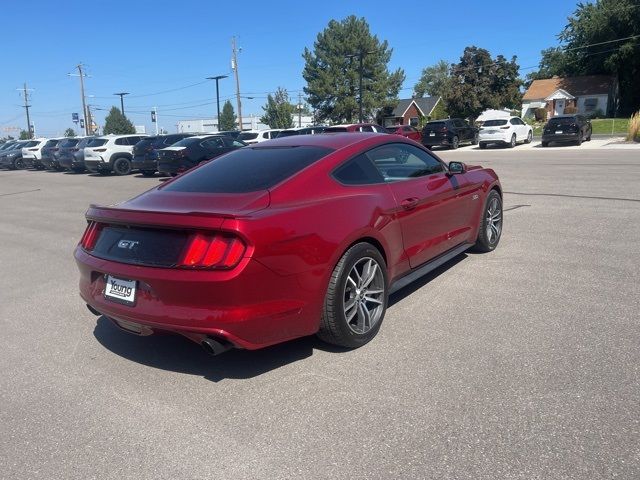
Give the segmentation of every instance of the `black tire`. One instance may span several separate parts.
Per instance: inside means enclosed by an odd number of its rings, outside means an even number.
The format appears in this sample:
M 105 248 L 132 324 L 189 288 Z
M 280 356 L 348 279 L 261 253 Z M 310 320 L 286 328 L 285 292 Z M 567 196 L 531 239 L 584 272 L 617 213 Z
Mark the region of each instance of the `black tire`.
M 525 141 L 526 144 L 530 144 L 532 142 L 533 136 L 532 131 L 529 131 L 528 136 L 527 134 L 527 139 Z
M 485 143 L 480 143 L 479 146 L 480 149 L 485 149 L 487 148 L 487 144 Z
M 143 176 L 147 177 L 151 177 L 155 175 L 155 170 L 142 170 L 141 172 Z
M 474 251 L 484 253 L 492 251 L 497 247 L 501 236 L 503 223 L 502 224 L 503 214 L 502 199 L 499 193 L 495 190 L 491 190 L 487 196 L 480 221 L 480 226 L 476 242 L 472 248 Z M 497 202 L 497 213 L 499 213 L 499 227 L 496 229 L 492 227 L 492 237 L 490 237 L 487 231 L 490 213 L 490 210 L 493 210 L 495 203 L 493 202 Z M 491 217 L 495 219 L 495 216 Z
M 479 141 L 479 137 L 478 133 L 475 133 L 471 143 L 473 145 L 478 145 Z
M 361 242 L 351 247 L 341 258 L 332 273 L 327 290 L 319 330 L 317 334 L 319 338 L 328 343 L 349 348 L 356 348 L 366 344 L 374 338 L 380 329 L 386 311 L 388 299 L 388 284 L 386 263 L 378 250 L 369 243 Z M 365 321 L 362 327 L 363 333 L 356 332 L 361 306 L 367 307 L 363 298 L 367 298 L 363 292 L 367 291 L 363 288 L 356 290 L 348 284 L 351 272 L 360 264 L 369 262 L 371 260 L 376 263 L 378 268 L 373 268 L 376 277 L 370 284 L 376 283 L 374 289 L 383 291 L 376 294 L 381 305 L 374 307 L 376 320 L 365 332 Z M 357 322 L 353 326 L 347 319 L 345 309 L 349 308 L 344 302 L 351 302 L 355 309 L 351 322 Z M 354 296 L 350 296 L 354 291 L 358 293 Z M 348 292 L 348 288 L 353 291 Z
M 549 143 L 550 142 L 541 142 L 541 146 L 544 147 L 548 147 Z
M 459 140 L 458 136 L 454 136 L 452 139 L 450 148 L 454 150 L 459 148 Z
M 131 164 L 130 160 L 125 157 L 119 157 L 114 160 L 113 167 L 113 171 L 116 175 L 121 176 L 127 175 L 131 173 Z
M 578 138 L 576 141 L 576 145 L 580 147 L 583 141 L 582 133 L 580 132 L 579 131 Z
M 14 167 L 17 169 L 24 169 L 26 168 L 24 160 L 21 158 L 17 158 L 14 162 Z
M 509 148 L 513 148 L 517 145 L 516 136 L 515 132 L 512 136 L 510 141 L 508 145 Z

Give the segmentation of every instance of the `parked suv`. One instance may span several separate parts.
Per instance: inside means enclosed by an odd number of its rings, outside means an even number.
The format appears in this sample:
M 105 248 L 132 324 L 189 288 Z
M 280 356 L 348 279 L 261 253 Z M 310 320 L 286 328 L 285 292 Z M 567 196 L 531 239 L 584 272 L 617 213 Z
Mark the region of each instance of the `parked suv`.
M 39 169 L 51 168 L 52 163 L 54 160 L 54 154 L 57 150 L 57 146 L 60 141 L 65 139 L 67 137 L 62 137 L 60 138 L 53 138 L 48 140 L 42 148 L 40 157 L 38 160 L 37 158 L 32 161 L 34 168 Z
M 157 170 L 158 150 L 170 146 L 183 139 L 193 136 L 193 134 L 187 133 L 179 133 L 177 134 L 172 134 L 146 137 L 140 140 L 133 148 L 133 152 L 132 169 L 141 171 L 144 176 L 153 176 Z
M 478 129 L 472 126 L 465 120 L 458 118 L 444 119 L 431 121 L 426 124 L 422 131 L 422 144 L 428 148 L 436 146 L 448 147 L 452 149 L 457 149 L 463 143 L 469 143 L 475 146 L 478 142 Z
M 62 140 L 57 144 L 56 148 L 53 153 L 52 158 L 53 159 L 49 168 L 56 170 L 64 170 L 65 168 L 62 164 L 67 157 L 72 155 L 74 150 L 81 139 L 77 137 L 67 137 Z
M 542 147 L 546 147 L 552 142 L 559 142 L 563 143 L 570 142 L 575 142 L 578 146 L 584 141 L 590 141 L 592 134 L 592 126 L 590 120 L 582 115 L 559 115 L 550 119 L 544 126 L 541 143 Z
M 165 148 L 158 151 L 158 169 L 161 174 L 170 175 L 175 175 L 183 172 L 201 163 L 233 150 L 246 146 L 244 142 L 232 138 L 227 136 L 217 135 L 206 135 L 202 136 L 195 136 L 181 140 L 173 145 Z M 250 175 L 251 171 L 246 173 Z
M 30 140 L 23 141 L 20 141 L 0 153 L 0 168 L 5 168 L 13 170 L 26 168 L 22 155 L 22 149 L 27 148 L 37 143 L 36 141 Z
M 75 146 L 64 149 L 65 150 L 60 149 L 61 153 L 58 155 L 60 167 L 78 173 L 85 171 L 84 156 L 84 149 L 92 139 L 97 138 L 92 136 L 80 138 Z
M 42 154 L 42 150 L 46 143 L 47 143 L 48 139 L 44 138 L 41 138 L 33 140 L 37 142 L 37 144 L 30 147 L 23 147 L 22 156 L 24 163 L 27 168 L 33 167 L 35 162 L 40 160 Z
M 281 130 L 279 129 L 268 129 L 264 130 L 253 130 L 245 131 L 241 132 L 237 139 L 242 141 L 248 144 L 253 144 L 258 143 L 269 140 L 274 138 L 278 135 Z
M 85 149 L 85 166 L 90 172 L 103 174 L 107 174 L 113 172 L 117 175 L 127 175 L 132 171 L 133 149 L 134 145 L 148 135 L 133 134 L 135 135 L 108 135 L 96 138 L 90 141 Z
M 515 147 L 518 142 L 531 143 L 533 136 L 533 129 L 518 117 L 509 117 L 511 118 L 495 119 L 486 120 L 482 125 L 479 132 L 479 146 L 482 150 L 489 144 L 496 144 L 505 145 L 511 148 Z

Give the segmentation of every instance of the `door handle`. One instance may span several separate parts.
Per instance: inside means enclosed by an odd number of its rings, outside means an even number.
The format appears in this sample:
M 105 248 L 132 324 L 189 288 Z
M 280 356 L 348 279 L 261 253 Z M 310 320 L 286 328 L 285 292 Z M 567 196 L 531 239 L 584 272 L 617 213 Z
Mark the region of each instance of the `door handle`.
M 415 197 L 411 197 L 411 198 L 404 199 L 401 203 L 402 208 L 406 210 L 409 210 L 415 208 L 418 204 L 420 200 L 420 199 Z

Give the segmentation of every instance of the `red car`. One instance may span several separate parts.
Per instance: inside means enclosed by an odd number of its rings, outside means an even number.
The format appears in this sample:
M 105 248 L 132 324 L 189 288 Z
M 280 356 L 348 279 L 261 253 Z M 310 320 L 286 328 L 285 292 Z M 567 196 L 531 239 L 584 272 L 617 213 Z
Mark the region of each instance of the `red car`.
M 394 134 L 404 136 L 418 142 L 420 142 L 422 138 L 422 134 L 415 127 L 408 125 L 399 125 L 397 126 L 387 127 L 386 131 L 390 134 Z
M 145 336 L 161 330 L 181 334 L 202 345 L 209 353 L 219 353 L 231 347 L 254 349 L 313 334 L 340 346 L 357 347 L 369 342 L 378 332 L 386 311 L 388 295 L 472 247 L 485 253 L 496 248 L 502 231 L 502 192 L 495 171 L 452 161 L 448 165 L 419 144 L 400 136 L 362 133 L 286 137 L 235 150 L 116 206 L 90 206 L 86 214 L 88 226 L 74 254 L 80 271 L 80 294 L 95 315 L 103 314 L 124 330 Z

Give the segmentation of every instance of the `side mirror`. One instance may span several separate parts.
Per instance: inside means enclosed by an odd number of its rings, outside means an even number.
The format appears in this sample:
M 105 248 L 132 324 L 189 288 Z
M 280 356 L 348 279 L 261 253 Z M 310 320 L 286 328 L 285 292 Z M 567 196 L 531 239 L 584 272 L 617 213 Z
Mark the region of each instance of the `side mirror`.
M 451 175 L 458 174 L 462 174 L 466 172 L 467 170 L 466 165 L 462 162 L 455 161 L 451 161 L 448 165 L 449 169 L 449 174 Z

